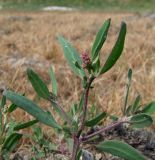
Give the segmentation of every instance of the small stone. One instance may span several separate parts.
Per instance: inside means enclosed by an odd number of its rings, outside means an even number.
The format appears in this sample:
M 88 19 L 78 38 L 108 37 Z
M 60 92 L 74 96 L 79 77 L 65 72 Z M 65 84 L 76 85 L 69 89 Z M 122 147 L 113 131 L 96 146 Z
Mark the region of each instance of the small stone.
M 86 150 L 83 150 L 82 156 L 82 160 L 94 160 L 94 158 L 93 154 Z
M 96 154 L 95 158 L 96 160 L 100 160 L 102 158 L 102 154 Z

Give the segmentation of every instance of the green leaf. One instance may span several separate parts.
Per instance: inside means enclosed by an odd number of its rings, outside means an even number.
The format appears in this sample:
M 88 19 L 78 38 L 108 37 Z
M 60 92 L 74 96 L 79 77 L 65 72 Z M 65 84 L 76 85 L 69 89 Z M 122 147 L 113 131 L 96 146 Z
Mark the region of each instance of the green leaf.
M 80 56 L 75 49 L 76 48 L 73 48 L 71 44 L 63 37 L 62 36 L 58 36 L 58 40 L 60 44 L 63 49 L 64 53 L 64 55 L 68 63 L 72 70 L 76 75 L 81 77 L 81 78 L 85 77 L 85 73 L 82 67 L 82 58 L 81 60 Z M 77 68 L 74 63 L 75 63 L 76 60 L 77 62 L 81 67 L 81 69 Z
M 65 117 L 69 115 L 65 114 L 64 114 L 61 108 L 62 108 L 57 102 L 50 100 L 52 101 L 50 101 L 52 106 L 57 113 L 59 114 L 60 118 L 61 118 L 65 121 L 69 118 Z
M 141 97 L 139 94 L 136 98 L 132 107 L 132 113 L 135 113 L 139 108 Z
M 129 105 L 126 110 L 126 115 L 129 116 L 131 115 L 132 107 L 132 105 Z
M 38 95 L 39 96 L 45 99 L 49 99 L 50 95 L 49 91 L 46 85 L 43 81 L 37 74 L 38 73 L 35 73 L 32 69 L 28 69 L 27 72 L 28 78 L 32 85 L 34 89 Z
M 6 89 L 3 94 L 5 95 L 7 99 L 8 99 L 18 106 L 20 108 L 24 110 L 34 117 L 39 121 L 47 125 L 55 128 L 60 128 L 58 129 L 62 128 L 57 124 L 52 116 L 53 115 L 50 115 L 35 104 L 35 103 L 23 96 L 15 93 L 11 91 L 7 91 Z
M 73 118 L 71 130 L 72 133 L 77 133 L 79 126 L 78 117 L 76 117 L 74 116 Z
M 3 113 L 2 112 L 4 107 L 5 107 L 6 102 L 6 98 L 7 97 L 3 96 L 1 101 L 0 102 L 0 135 L 2 131 L 2 127 L 3 119 L 2 121 Z
M 16 104 L 12 103 L 8 108 L 7 112 L 8 110 L 8 113 L 10 113 L 16 110 L 18 107 Z M 25 94 L 22 95 L 25 96 Z
M 132 75 L 132 71 L 130 68 L 128 71 L 128 84 L 126 86 L 126 92 L 124 105 L 123 110 L 123 115 L 126 115 L 127 113 L 127 106 L 129 94 L 129 92 L 131 84 Z
M 109 141 L 105 141 L 101 143 L 97 146 L 97 150 L 98 149 L 102 152 L 106 152 L 119 157 L 123 158 L 125 160 L 147 160 L 147 158 L 141 154 L 141 153 L 131 146 L 126 143 L 120 141 L 114 140 L 107 140 Z
M 116 121 L 120 118 L 115 115 L 109 115 L 109 118 L 113 121 L 115 122 Z
M 132 77 L 132 70 L 131 67 L 128 71 L 128 77 L 129 83 L 131 83 Z
M 105 63 L 103 67 L 100 71 L 100 74 L 102 74 L 106 72 L 110 69 L 112 68 L 112 67 L 116 62 L 120 56 L 123 50 L 124 46 L 125 39 L 126 33 L 126 25 L 123 21 L 122 23 L 119 35 L 114 47 L 113 48 L 111 53 Z
M 30 121 L 20 124 L 16 125 L 14 128 L 15 131 L 22 129 L 28 128 L 29 127 L 37 123 L 39 121 L 35 119 L 35 120 Z
M 77 114 L 78 110 L 78 105 L 77 104 L 73 104 L 71 108 L 71 115 L 73 116 Z
M 152 115 L 155 111 L 155 101 L 154 101 L 150 103 L 143 108 L 142 112 L 150 115 L 151 113 Z
M 19 107 L 13 103 L 12 103 L 8 109 L 9 114 L 10 113 L 17 109 Z
M 82 150 L 80 149 L 77 154 L 76 160 L 81 160 L 82 154 Z
M 100 68 L 100 60 L 99 55 L 92 64 L 93 72 L 97 74 L 99 72 Z
M 107 116 L 107 114 L 108 113 L 104 112 L 102 113 L 101 113 L 94 118 L 85 122 L 85 126 L 90 127 L 97 125 L 101 120 Z
M 52 67 L 50 67 L 49 72 L 52 84 L 52 91 L 56 96 L 57 94 L 57 83 L 55 75 Z
M 0 104 L 0 109 L 4 108 L 5 104 L 6 104 L 6 98 L 7 97 L 3 96 Z
M 109 20 L 106 20 L 97 34 L 95 41 L 94 41 L 91 53 L 92 55 L 92 61 L 93 61 L 97 58 L 100 51 L 107 37 L 108 32 L 110 25 L 111 19 L 107 19 Z
M 79 112 L 82 112 L 83 111 L 84 99 L 84 92 L 81 96 L 79 104 Z
M 87 85 L 87 77 L 84 77 L 82 83 L 84 89 L 86 89 Z
M 151 118 L 152 117 L 146 114 L 142 113 L 140 114 L 139 114 L 132 116 L 130 120 L 131 124 L 132 127 L 139 128 L 149 127 L 153 122 L 153 119 Z
M 70 154 L 71 153 L 72 153 L 74 143 L 72 138 L 66 138 L 67 146 Z
M 19 141 L 22 137 L 22 134 L 16 133 L 14 133 L 10 135 L 5 141 L 2 147 L 2 155 L 5 154 L 9 153 L 15 148 Z
M 71 136 L 73 134 L 71 133 L 71 128 L 64 125 L 63 125 L 63 130 L 65 134 L 64 136 L 67 137 L 68 135 Z M 67 135 L 67 136 L 66 136 Z

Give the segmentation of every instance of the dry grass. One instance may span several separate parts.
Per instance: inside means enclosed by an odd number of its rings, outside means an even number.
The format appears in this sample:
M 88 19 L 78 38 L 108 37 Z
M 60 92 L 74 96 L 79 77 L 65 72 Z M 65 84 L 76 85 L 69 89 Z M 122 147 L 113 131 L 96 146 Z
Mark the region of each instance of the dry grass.
M 61 104 L 67 108 L 73 101 L 77 101 L 81 91 L 79 79 L 74 77 L 66 64 L 61 50 L 56 39 L 56 34 L 61 34 L 71 41 L 80 53 L 85 50 L 90 51 L 94 37 L 99 28 L 105 19 L 112 17 L 112 23 L 108 39 L 105 45 L 102 53 L 103 61 L 105 60 L 115 41 L 119 30 L 120 24 L 122 20 L 126 21 L 128 28 L 125 47 L 123 55 L 115 67 L 110 72 L 96 80 L 95 84 L 96 88 L 91 93 L 91 101 L 95 100 L 97 105 L 102 109 L 112 113 L 120 113 L 120 108 L 123 104 L 124 100 L 124 93 L 127 71 L 130 66 L 133 70 L 133 82 L 131 94 L 131 101 L 137 94 L 141 94 L 143 100 L 142 103 L 145 103 L 149 101 L 155 100 L 155 87 L 154 83 L 155 77 L 155 48 L 154 44 L 155 34 L 155 21 L 151 18 L 129 13 L 130 14 L 116 13 L 118 14 L 95 12 L 97 13 L 89 12 L 50 12 L 44 13 L 42 12 L 30 13 L 0 12 L 0 63 L 0 81 L 1 85 L 4 85 L 17 91 L 24 92 L 32 99 L 37 99 L 31 87 L 26 78 L 25 71 L 27 67 L 32 67 L 39 72 L 51 89 L 50 80 L 47 71 L 50 65 L 54 66 L 59 85 L 59 93 Z M 27 118 L 27 114 L 20 111 L 17 118 L 22 121 L 23 117 Z M 45 107 L 45 102 L 40 103 Z

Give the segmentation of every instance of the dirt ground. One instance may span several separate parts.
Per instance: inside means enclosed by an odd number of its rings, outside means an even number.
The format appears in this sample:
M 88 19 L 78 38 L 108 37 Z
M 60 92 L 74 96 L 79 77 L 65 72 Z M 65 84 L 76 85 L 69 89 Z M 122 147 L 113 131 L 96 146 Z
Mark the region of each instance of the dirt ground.
M 154 84 L 155 76 L 155 19 L 153 16 L 128 13 L 117 13 L 85 12 L 35 12 L 27 12 L 23 13 L 2 11 L 4 12 L 0 12 L 0 87 L 5 86 L 21 93 L 27 93 L 25 94 L 35 101 L 36 97 L 30 83 L 28 83 L 25 71 L 29 67 L 34 68 L 48 84 L 49 88 L 52 88 L 48 74 L 48 69 L 51 64 L 54 67 L 59 87 L 59 99 L 66 110 L 74 101 L 77 101 L 82 90 L 80 87 L 80 80 L 73 75 L 63 57 L 63 53 L 57 41 L 56 35 L 60 34 L 69 40 L 78 49 L 79 53 L 85 51 L 90 52 L 93 41 L 98 30 L 102 24 L 107 18 L 111 17 L 112 22 L 107 41 L 104 46 L 101 54 L 104 63 L 114 44 L 118 34 L 121 21 L 125 21 L 127 24 L 127 34 L 124 51 L 120 59 L 112 70 L 99 78 L 94 82 L 95 87 L 91 93 L 90 97 L 90 101 L 95 103 L 102 110 L 106 110 L 111 113 L 120 113 L 120 108 L 124 103 L 124 98 L 125 86 L 127 78 L 127 71 L 130 66 L 133 70 L 133 76 L 132 89 L 130 95 L 130 103 L 133 102 L 135 96 L 139 94 L 142 96 L 142 104 L 155 100 L 155 86 Z M 17 117 L 18 120 L 23 120 L 23 116 L 27 119 L 28 115 L 20 111 L 16 111 L 21 113 Z M 40 104 L 44 107 L 49 105 L 46 103 L 41 101 Z

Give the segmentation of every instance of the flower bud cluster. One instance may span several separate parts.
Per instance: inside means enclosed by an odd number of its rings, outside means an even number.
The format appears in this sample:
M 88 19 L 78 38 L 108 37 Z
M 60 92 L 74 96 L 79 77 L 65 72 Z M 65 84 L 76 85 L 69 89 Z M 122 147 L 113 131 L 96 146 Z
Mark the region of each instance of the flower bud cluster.
M 81 56 L 83 64 L 82 65 L 83 68 L 85 68 L 92 63 L 91 62 L 91 61 L 89 56 L 87 52 L 83 52 Z

